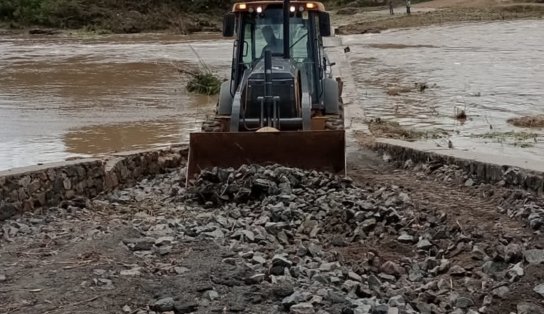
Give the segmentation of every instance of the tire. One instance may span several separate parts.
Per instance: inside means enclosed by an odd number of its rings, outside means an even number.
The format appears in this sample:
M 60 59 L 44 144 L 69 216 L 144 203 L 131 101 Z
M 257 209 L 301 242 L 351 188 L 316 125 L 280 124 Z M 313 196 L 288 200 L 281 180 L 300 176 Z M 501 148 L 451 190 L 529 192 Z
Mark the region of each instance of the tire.
M 340 105 L 339 89 L 338 82 L 335 80 L 326 77 L 323 81 L 324 92 L 323 99 L 325 106 L 325 114 L 340 114 L 341 110 L 340 108 L 341 104 Z
M 233 96 L 231 95 L 230 86 L 230 81 L 227 81 L 222 83 L 220 90 L 220 92 L 217 105 L 217 114 L 222 115 L 230 115 L 232 111 Z

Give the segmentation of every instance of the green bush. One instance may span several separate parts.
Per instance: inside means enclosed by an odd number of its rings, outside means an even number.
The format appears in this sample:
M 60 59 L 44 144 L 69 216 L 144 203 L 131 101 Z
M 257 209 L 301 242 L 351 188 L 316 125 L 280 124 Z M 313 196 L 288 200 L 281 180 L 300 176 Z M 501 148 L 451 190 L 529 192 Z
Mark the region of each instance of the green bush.
M 88 11 L 82 0 L 47 0 L 43 2 L 42 9 L 46 14 L 42 20 L 41 24 L 48 26 L 66 28 L 80 28 L 92 22 L 88 17 Z
M 0 19 L 6 21 L 15 21 L 23 23 L 39 23 L 43 17 L 42 4 L 44 0 L 0 0 Z
M 215 95 L 219 93 L 221 85 L 219 78 L 209 71 L 202 71 L 191 75 L 193 76 L 187 84 L 187 90 L 190 92 L 207 95 Z
M 17 8 L 14 2 L 15 1 L 4 0 L 0 0 L 0 20 L 10 20 L 14 19 L 16 8 Z

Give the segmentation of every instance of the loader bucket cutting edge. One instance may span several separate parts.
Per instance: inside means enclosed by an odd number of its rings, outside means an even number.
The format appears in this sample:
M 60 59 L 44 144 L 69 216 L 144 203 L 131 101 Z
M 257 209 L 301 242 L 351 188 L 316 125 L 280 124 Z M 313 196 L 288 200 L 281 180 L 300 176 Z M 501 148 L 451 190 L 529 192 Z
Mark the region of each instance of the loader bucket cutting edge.
M 203 170 L 215 167 L 224 168 L 232 167 L 237 168 L 244 164 L 258 164 L 263 165 L 276 164 L 310 170 L 317 170 L 345 174 L 345 131 L 340 130 L 336 131 L 303 131 L 256 133 L 231 133 L 227 132 L 207 133 L 190 133 L 190 143 L 187 173 L 187 183 Z

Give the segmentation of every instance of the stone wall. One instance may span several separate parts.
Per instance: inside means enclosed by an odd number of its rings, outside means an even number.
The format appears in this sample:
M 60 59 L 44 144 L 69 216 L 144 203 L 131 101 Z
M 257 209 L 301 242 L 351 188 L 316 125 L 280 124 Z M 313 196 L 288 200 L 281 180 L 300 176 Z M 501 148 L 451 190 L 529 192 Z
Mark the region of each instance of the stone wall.
M 544 194 L 544 172 L 521 167 L 487 161 L 477 160 L 470 158 L 463 158 L 409 147 L 405 146 L 382 142 L 376 142 L 373 147 L 374 150 L 381 152 L 387 152 L 393 160 L 402 161 L 411 160 L 416 163 L 428 163 L 449 164 L 456 165 L 472 176 L 483 182 L 490 183 L 498 183 L 502 181 L 507 186 L 521 188 L 539 194 Z
M 112 190 L 118 187 L 131 185 L 138 181 L 144 176 L 156 174 L 169 169 L 183 166 L 186 160 L 188 149 L 184 145 L 165 149 L 145 150 L 119 153 L 99 159 L 82 159 L 15 169 L 0 172 L 0 220 L 6 219 L 16 214 L 44 207 L 56 206 L 65 200 L 69 200 L 78 197 L 94 197 L 102 192 Z
M 138 181 L 144 176 L 160 173 L 167 169 L 180 167 L 184 165 L 188 155 L 188 148 L 183 146 L 166 150 L 152 150 L 124 152 L 115 154 L 110 158 L 105 161 L 104 168 L 106 174 L 104 184 L 105 190 L 111 190 L 121 186 L 132 185 Z

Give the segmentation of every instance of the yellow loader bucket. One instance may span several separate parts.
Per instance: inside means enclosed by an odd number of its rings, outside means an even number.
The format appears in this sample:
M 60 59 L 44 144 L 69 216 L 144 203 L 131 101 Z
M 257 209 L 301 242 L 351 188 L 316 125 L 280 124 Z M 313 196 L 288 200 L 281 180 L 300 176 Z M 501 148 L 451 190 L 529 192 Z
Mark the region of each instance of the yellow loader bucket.
M 215 167 L 225 168 L 232 167 L 236 168 L 244 164 L 258 164 L 263 165 L 276 164 L 310 170 L 317 170 L 345 174 L 345 130 L 334 131 L 293 131 L 271 132 L 248 132 L 232 133 L 228 132 L 204 133 L 190 133 L 190 144 L 187 173 L 188 182 L 203 170 Z

